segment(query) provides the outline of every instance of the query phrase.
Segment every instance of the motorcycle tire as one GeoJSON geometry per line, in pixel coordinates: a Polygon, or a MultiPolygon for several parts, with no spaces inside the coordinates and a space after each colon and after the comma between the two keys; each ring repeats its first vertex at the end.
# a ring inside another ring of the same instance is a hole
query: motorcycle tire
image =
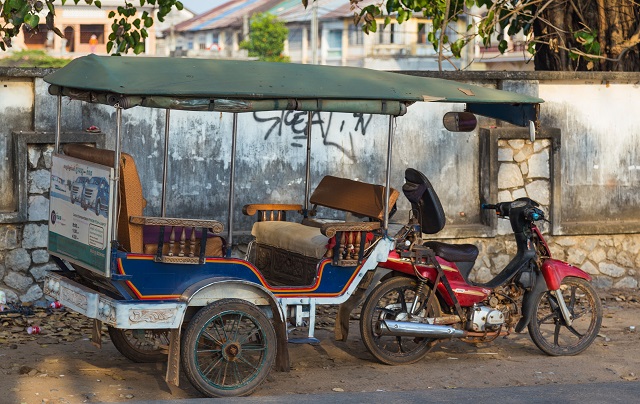
{"type": "Polygon", "coordinates": [[[573,318],[571,326],[567,325],[562,315],[555,295],[550,291],[540,294],[535,303],[536,314],[528,326],[529,333],[533,341],[539,349],[551,356],[569,356],[576,355],[587,349],[597,336],[602,322],[602,307],[599,297],[591,284],[582,278],[568,277],[563,280],[560,288],[567,307],[573,318]]]}
{"type": "Polygon", "coordinates": [[[181,352],[182,368],[186,376],[195,388],[208,397],[227,397],[244,396],[252,393],[268,375],[275,361],[277,344],[275,331],[270,321],[258,307],[241,299],[223,299],[214,302],[199,310],[189,323],[182,338],[181,352]]]}
{"type": "Polygon", "coordinates": [[[163,362],[167,360],[166,348],[168,348],[169,342],[169,329],[150,330],[136,330],[120,329],[109,326],[108,330],[111,341],[119,352],[124,356],[130,360],[137,363],[150,363],[163,362]],[[166,347],[164,350],[160,346],[166,347]]]}
{"type": "MultiPolygon", "coordinates": [[[[419,282],[414,278],[402,277],[393,277],[376,286],[365,301],[361,310],[360,328],[361,336],[364,344],[368,350],[376,359],[385,364],[392,365],[398,365],[415,363],[421,359],[428,353],[432,346],[433,339],[429,338],[404,337],[383,335],[379,334],[379,322],[384,319],[389,319],[399,321],[412,321],[408,313],[414,300],[416,290],[419,282]]],[[[424,309],[419,313],[419,317],[436,317],[442,315],[438,300],[434,297],[431,301],[428,311],[424,309]]],[[[429,287],[425,285],[426,292],[429,287]]]]}

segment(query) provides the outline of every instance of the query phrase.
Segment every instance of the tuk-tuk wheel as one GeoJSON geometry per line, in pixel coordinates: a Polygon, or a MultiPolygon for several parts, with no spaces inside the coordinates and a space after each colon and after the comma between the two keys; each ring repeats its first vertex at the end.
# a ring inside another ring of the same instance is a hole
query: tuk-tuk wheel
{"type": "Polygon", "coordinates": [[[241,299],[224,299],[212,303],[199,310],[189,323],[182,338],[181,354],[183,371],[195,388],[209,397],[228,397],[249,395],[256,389],[269,373],[274,363],[276,355],[276,335],[272,323],[258,307],[241,299]]]}
{"type": "Polygon", "coordinates": [[[136,330],[120,329],[108,326],[108,330],[111,341],[119,352],[124,356],[130,360],[137,363],[145,363],[166,362],[167,358],[166,348],[169,344],[169,329],[147,330],[136,330]]]}

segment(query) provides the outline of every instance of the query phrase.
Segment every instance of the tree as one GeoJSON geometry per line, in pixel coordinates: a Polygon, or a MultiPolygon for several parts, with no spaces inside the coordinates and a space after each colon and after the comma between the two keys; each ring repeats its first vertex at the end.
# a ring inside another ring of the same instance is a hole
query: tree
{"type": "Polygon", "coordinates": [[[640,4],[635,0],[383,0],[361,7],[362,0],[350,0],[357,24],[362,22],[365,32],[374,32],[378,29],[376,19],[384,18],[386,26],[393,18],[400,24],[417,12],[433,20],[433,29],[427,37],[442,57],[444,48],[459,58],[461,50],[477,33],[485,46],[491,45],[492,37],[497,38],[499,50],[504,53],[507,49],[506,37],[521,32],[527,37],[529,54],[533,55],[536,70],[555,70],[566,71],[583,70],[606,71],[610,70],[627,71],[640,71],[640,4]],[[449,22],[456,21],[464,13],[475,9],[481,10],[480,21],[476,27],[470,24],[457,40],[452,42],[442,33],[449,22]]]}
{"type": "MultiPolygon", "coordinates": [[[[27,34],[38,32],[40,24],[41,15],[46,13],[45,22],[46,27],[60,37],[64,37],[63,33],[54,25],[56,0],[0,0],[0,49],[4,51],[11,46],[11,40],[22,30],[27,34]]],[[[144,40],[148,35],[147,29],[153,25],[154,17],[145,11],[138,17],[138,11],[131,1],[123,0],[123,5],[108,14],[113,20],[111,27],[112,31],[108,38],[107,51],[117,54],[126,53],[131,49],[136,55],[144,51],[144,40]]],[[[146,4],[157,7],[157,19],[163,22],[165,16],[174,8],[182,11],[183,5],[179,0],[139,0],[140,8],[146,4]]],[[[102,7],[101,0],[71,0],[76,4],[82,1],[89,5],[94,4],[98,9],[102,7]]],[[[68,0],[60,0],[60,4],[64,5],[68,0]]]]}
{"type": "Polygon", "coordinates": [[[276,16],[266,13],[257,13],[251,17],[249,38],[241,42],[240,48],[248,50],[249,56],[256,57],[261,61],[278,62],[289,62],[289,58],[282,55],[284,48],[284,42],[287,38],[288,34],[288,30],[283,22],[279,21],[276,16]]]}

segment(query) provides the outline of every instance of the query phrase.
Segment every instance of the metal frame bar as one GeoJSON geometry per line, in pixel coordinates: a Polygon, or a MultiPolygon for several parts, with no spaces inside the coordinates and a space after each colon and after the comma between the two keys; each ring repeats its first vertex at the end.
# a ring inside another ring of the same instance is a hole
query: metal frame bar
{"type": "Polygon", "coordinates": [[[234,191],[235,185],[235,164],[237,141],[237,135],[238,113],[233,113],[232,138],[230,169],[230,181],[229,200],[229,204],[227,226],[228,230],[227,245],[228,247],[226,255],[230,258],[233,245],[233,213],[235,193],[234,191]]]}
{"type": "Polygon", "coordinates": [[[165,137],[163,165],[162,187],[161,202],[161,217],[166,217],[166,190],[168,171],[169,144],[170,120],[170,109],[166,109],[165,122],[165,137]]]}
{"type": "Polygon", "coordinates": [[[60,153],[59,152],[60,145],[61,139],[61,124],[62,102],[62,95],[58,93],[57,100],[58,100],[57,105],[57,119],[56,124],[55,143],[54,154],[60,153]]]}
{"type": "Polygon", "coordinates": [[[393,137],[395,129],[395,115],[389,115],[388,143],[387,152],[386,176],[385,183],[385,189],[384,212],[384,219],[383,228],[386,235],[388,230],[389,218],[389,210],[390,188],[391,163],[392,153],[392,147],[393,137]]]}
{"type": "Polygon", "coordinates": [[[305,187],[304,214],[304,218],[308,217],[309,208],[310,188],[310,171],[311,149],[312,121],[313,112],[309,110],[308,114],[308,118],[306,130],[307,139],[306,150],[306,160],[305,183],[305,187]]]}
{"type": "Polygon", "coordinates": [[[114,154],[114,185],[113,190],[114,194],[113,197],[112,216],[113,220],[112,229],[111,240],[117,240],[118,228],[118,216],[120,205],[119,191],[120,173],[120,160],[122,136],[122,109],[119,104],[115,104],[116,112],[116,140],[114,154]]]}

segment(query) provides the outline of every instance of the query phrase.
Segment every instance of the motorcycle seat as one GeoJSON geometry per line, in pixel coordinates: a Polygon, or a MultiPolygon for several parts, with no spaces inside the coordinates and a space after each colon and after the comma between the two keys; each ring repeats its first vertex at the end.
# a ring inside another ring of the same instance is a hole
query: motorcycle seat
{"type": "Polygon", "coordinates": [[[423,244],[425,246],[432,249],[436,255],[450,262],[475,262],[479,252],[478,248],[472,244],[452,244],[435,241],[429,241],[423,244]]]}

